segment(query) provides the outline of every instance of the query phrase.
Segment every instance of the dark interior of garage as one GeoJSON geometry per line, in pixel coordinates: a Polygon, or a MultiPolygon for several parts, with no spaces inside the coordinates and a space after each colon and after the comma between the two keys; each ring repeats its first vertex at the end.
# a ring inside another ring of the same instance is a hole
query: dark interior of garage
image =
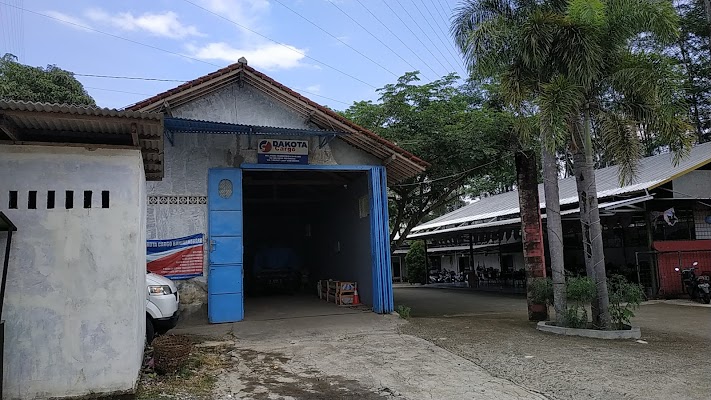
{"type": "Polygon", "coordinates": [[[317,299],[318,280],[357,281],[361,303],[371,304],[372,292],[372,261],[370,247],[370,203],[367,174],[363,172],[307,171],[244,171],[243,181],[244,233],[244,288],[247,301],[245,308],[246,316],[250,315],[250,303],[267,297],[283,299],[286,303],[294,296],[309,296],[317,299]]]}

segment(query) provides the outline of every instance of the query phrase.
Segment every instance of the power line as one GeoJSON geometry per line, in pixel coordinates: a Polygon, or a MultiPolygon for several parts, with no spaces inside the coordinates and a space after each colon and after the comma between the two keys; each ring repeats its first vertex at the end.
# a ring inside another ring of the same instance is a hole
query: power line
{"type": "Polygon", "coordinates": [[[388,4],[387,0],[381,0],[400,21],[420,43],[424,49],[428,51],[434,60],[438,62],[442,68],[446,71],[448,71],[448,69],[429,49],[419,38],[409,27],[405,22],[393,8],[388,4]]]}
{"type": "MultiPolygon", "coordinates": [[[[112,75],[87,74],[73,73],[73,75],[77,76],[97,78],[116,79],[149,81],[166,82],[172,82],[183,83],[188,82],[188,80],[168,79],[159,78],[141,77],[116,76],[112,75]]],[[[339,103],[350,106],[351,103],[335,99],[305,90],[297,88],[294,88],[294,90],[311,95],[327,99],[339,103]]],[[[120,92],[133,94],[137,94],[149,96],[153,96],[153,94],[149,94],[129,92],[125,92],[117,90],[91,87],[86,87],[98,90],[103,90],[120,92]]]]}
{"type": "Polygon", "coordinates": [[[183,0],[186,2],[209,13],[233,24],[241,28],[279,45],[284,47],[303,56],[328,68],[362,83],[374,89],[377,89],[377,87],[355,76],[350,74],[308,55],[305,53],[283,43],[270,38],[241,24],[238,23],[224,16],[214,12],[189,0],[183,0]]]}
{"type": "Polygon", "coordinates": [[[461,61],[450,49],[454,44],[448,39],[448,35],[444,32],[441,25],[436,22],[434,16],[423,0],[420,0],[424,9],[425,9],[430,16],[435,25],[439,28],[439,32],[443,35],[439,35],[435,30],[433,26],[427,18],[422,12],[419,7],[415,2],[415,0],[413,0],[413,3],[420,14],[430,27],[435,34],[439,37],[445,48],[450,55],[463,70],[466,69],[461,61]]]}
{"type": "Polygon", "coordinates": [[[415,186],[419,185],[428,184],[442,180],[451,178],[460,177],[468,173],[478,169],[483,168],[501,161],[501,159],[497,159],[487,163],[477,166],[461,172],[427,181],[417,182],[413,183],[393,185],[396,187],[402,187],[415,186]]]}
{"type": "Polygon", "coordinates": [[[135,77],[106,75],[90,74],[73,73],[73,75],[78,76],[86,77],[103,78],[113,79],[136,80],[148,81],[171,82],[175,82],[184,83],[189,81],[187,80],[167,79],[157,78],[135,77]]]}
{"type": "Polygon", "coordinates": [[[430,66],[430,64],[425,61],[420,57],[418,53],[411,48],[394,32],[382,21],[364,4],[360,0],[356,0],[362,7],[382,25],[394,36],[411,52],[430,70],[433,74],[438,75],[436,71],[430,66]]]}
{"type": "MultiPolygon", "coordinates": [[[[0,1],[0,4],[16,8],[25,12],[40,16],[91,31],[145,47],[205,64],[219,68],[223,66],[211,62],[196,58],[183,54],[164,49],[148,44],[140,42],[102,31],[83,25],[68,21],[21,7],[16,6],[0,1]]],[[[327,64],[318,60],[282,43],[273,40],[267,37],[240,25],[235,22],[221,16],[219,17],[226,19],[231,22],[271,41],[281,45],[306,57],[314,61],[375,89],[377,89],[377,87],[327,64]]],[[[187,0],[184,0],[200,8],[201,7],[187,0]]],[[[213,13],[206,9],[204,10],[213,13]]]]}
{"type": "MultiPolygon", "coordinates": [[[[414,66],[389,46],[385,43],[378,37],[372,33],[349,14],[347,13],[334,2],[329,0],[330,5],[331,4],[360,27],[374,38],[394,54],[407,64],[414,70],[418,70],[418,68],[414,66]]],[[[431,80],[430,78],[425,76],[426,79],[431,80]]]]}
{"type": "Polygon", "coordinates": [[[112,89],[102,88],[96,87],[84,86],[84,88],[89,89],[105,91],[121,93],[127,94],[131,94],[145,96],[153,96],[152,94],[140,93],[135,92],[127,91],[112,89]]]}
{"type": "Polygon", "coordinates": [[[102,31],[86,26],[38,12],[21,7],[15,6],[1,1],[0,4],[19,9],[23,11],[57,21],[63,23],[71,25],[94,32],[142,46],[163,52],[209,65],[220,68],[220,65],[172,51],[164,49],[151,45],[102,31]]]}
{"type": "Polygon", "coordinates": [[[448,14],[441,2],[441,0],[432,0],[432,3],[435,10],[436,10],[444,24],[448,27],[448,31],[450,26],[450,22],[444,15],[448,14]],[[442,10],[441,12],[440,10],[440,6],[442,10]]]}
{"type": "Polygon", "coordinates": [[[400,76],[392,71],[376,61],[353,47],[341,39],[322,28],[318,25],[301,14],[288,6],[279,0],[273,0],[281,5],[304,20],[308,22],[320,30],[349,48],[379,67],[389,73],[396,77],[400,76]]]}
{"type": "Polygon", "coordinates": [[[428,34],[424,32],[422,28],[412,16],[407,9],[401,4],[400,0],[395,0],[399,6],[403,9],[413,22],[420,30],[430,43],[434,46],[435,50],[439,52],[440,56],[445,60],[450,67],[452,72],[456,72],[457,68],[452,65],[447,58],[441,51],[437,45],[433,42],[428,34]]]}

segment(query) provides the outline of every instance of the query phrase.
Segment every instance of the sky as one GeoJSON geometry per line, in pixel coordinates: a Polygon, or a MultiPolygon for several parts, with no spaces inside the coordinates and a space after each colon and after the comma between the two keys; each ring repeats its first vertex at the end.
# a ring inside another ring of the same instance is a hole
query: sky
{"type": "Polygon", "coordinates": [[[133,0],[111,1],[87,0],[58,1],[54,0],[0,0],[0,55],[11,52],[24,64],[39,66],[52,64],[75,73],[100,107],[122,108],[223,67],[245,56],[249,65],[318,103],[342,111],[355,101],[379,99],[375,89],[394,82],[405,72],[419,70],[425,83],[453,72],[465,76],[463,62],[449,35],[449,18],[461,0],[133,0]],[[160,79],[173,81],[110,79],[81,75],[98,75],[160,79]]]}

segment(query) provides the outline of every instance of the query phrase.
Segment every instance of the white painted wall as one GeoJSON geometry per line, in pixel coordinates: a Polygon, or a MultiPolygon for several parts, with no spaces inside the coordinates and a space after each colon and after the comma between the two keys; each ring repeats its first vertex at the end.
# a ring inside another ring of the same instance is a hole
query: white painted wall
{"type": "MultiPolygon", "coordinates": [[[[253,136],[250,141],[247,135],[235,135],[187,133],[175,135],[174,146],[166,140],[164,151],[164,177],[162,181],[147,183],[148,196],[207,196],[208,169],[220,167],[238,167],[243,163],[257,163],[257,141],[264,138],[278,138],[278,136],[253,136]]],[[[220,122],[293,128],[315,128],[300,115],[287,107],[272,100],[247,84],[240,88],[236,83],[206,96],[171,110],[174,117],[220,122]]],[[[207,204],[149,204],[147,208],[147,234],[149,239],[166,239],[201,233],[207,234],[207,204]]],[[[322,149],[318,149],[318,137],[290,137],[309,141],[309,163],[325,165],[381,165],[380,160],[347,144],[336,138],[322,149]]],[[[205,253],[204,272],[207,275],[207,253],[205,253]]],[[[196,302],[195,295],[183,299],[196,302]]],[[[202,297],[198,302],[206,302],[206,292],[202,297]]],[[[206,276],[194,279],[204,283],[206,276]]]]}
{"type": "Polygon", "coordinates": [[[674,198],[685,199],[693,198],[700,199],[711,199],[711,170],[693,170],[673,180],[672,184],[674,192],[673,196],[674,198]]]}
{"type": "MultiPolygon", "coordinates": [[[[135,387],[142,361],[145,330],[145,180],[141,155],[139,150],[88,150],[76,147],[0,146],[0,208],[19,228],[13,236],[3,317],[5,323],[4,399],[33,399],[86,395],[90,393],[132,391],[135,387]],[[10,190],[19,192],[19,209],[8,209],[10,190]],[[83,193],[86,189],[93,191],[92,208],[83,209],[83,193]],[[65,209],[65,190],[74,190],[74,209],[65,209]],[[47,209],[47,190],[57,191],[55,209],[47,209]],[[101,190],[110,190],[110,208],[101,208],[101,190]],[[28,209],[28,193],[37,190],[37,209],[28,209]]],[[[0,257],[4,257],[4,234],[0,234],[0,257]]]]}

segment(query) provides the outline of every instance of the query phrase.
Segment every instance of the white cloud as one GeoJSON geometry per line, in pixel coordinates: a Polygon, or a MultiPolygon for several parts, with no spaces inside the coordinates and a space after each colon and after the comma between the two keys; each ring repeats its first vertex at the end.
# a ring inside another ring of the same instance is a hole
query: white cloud
{"type": "Polygon", "coordinates": [[[241,57],[245,57],[249,65],[259,69],[271,70],[284,69],[289,69],[301,66],[301,61],[305,56],[306,50],[297,48],[293,46],[283,46],[276,44],[266,43],[261,45],[239,48],[235,48],[224,42],[216,42],[214,43],[209,43],[204,46],[187,45],[188,49],[192,57],[208,60],[219,60],[234,63],[241,57]]]}
{"type": "Polygon", "coordinates": [[[181,39],[190,36],[206,36],[193,25],[185,25],[179,20],[179,16],[175,12],[169,11],[161,13],[152,13],[148,12],[140,15],[134,15],[128,12],[110,14],[100,9],[90,9],[85,12],[86,17],[95,22],[107,24],[119,29],[129,31],[144,31],[154,35],[176,39],[181,39]]]}
{"type": "Polygon", "coordinates": [[[80,19],[64,13],[57,11],[46,11],[45,13],[49,16],[73,28],[87,31],[84,27],[88,27],[88,24],[84,21],[80,19]]]}
{"type": "Polygon", "coordinates": [[[306,89],[307,91],[318,94],[321,90],[321,86],[320,84],[317,84],[309,86],[306,89]]]}
{"type": "Polygon", "coordinates": [[[268,0],[202,0],[201,5],[215,13],[222,15],[235,22],[255,29],[259,23],[260,17],[269,11],[271,6],[268,0]]]}

